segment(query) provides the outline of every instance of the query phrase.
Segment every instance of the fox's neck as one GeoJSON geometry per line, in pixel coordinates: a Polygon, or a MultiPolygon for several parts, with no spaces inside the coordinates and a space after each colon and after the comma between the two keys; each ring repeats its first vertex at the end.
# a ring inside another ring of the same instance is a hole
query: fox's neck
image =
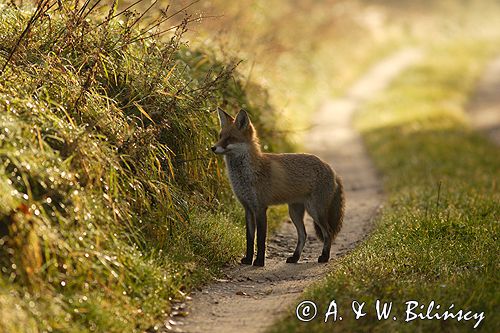
{"type": "Polygon", "coordinates": [[[241,153],[236,155],[226,155],[225,159],[228,169],[231,173],[235,173],[239,170],[242,170],[243,168],[250,169],[255,171],[259,169],[263,158],[262,153],[258,145],[252,145],[245,153],[241,153]]]}

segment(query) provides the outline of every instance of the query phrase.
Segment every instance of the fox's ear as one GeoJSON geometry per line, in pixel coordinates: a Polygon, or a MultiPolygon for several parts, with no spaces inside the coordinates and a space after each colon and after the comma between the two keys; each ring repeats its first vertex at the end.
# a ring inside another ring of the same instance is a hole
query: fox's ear
{"type": "Polygon", "coordinates": [[[233,122],[234,120],[232,117],[219,107],[218,108],[218,114],[220,122],[221,127],[225,127],[229,124],[233,122]]]}
{"type": "Polygon", "coordinates": [[[248,115],[246,111],[242,109],[241,109],[236,117],[236,119],[235,123],[237,127],[239,130],[243,130],[247,128],[250,124],[250,120],[248,115]]]}

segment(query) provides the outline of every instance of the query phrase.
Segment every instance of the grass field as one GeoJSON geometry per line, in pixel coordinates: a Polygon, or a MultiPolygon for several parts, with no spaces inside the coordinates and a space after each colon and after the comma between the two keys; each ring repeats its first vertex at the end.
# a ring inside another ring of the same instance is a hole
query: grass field
{"type": "Polygon", "coordinates": [[[396,331],[400,332],[457,331],[470,331],[479,320],[413,320],[406,323],[406,301],[419,301],[417,312],[425,314],[431,301],[440,305],[440,310],[433,309],[432,313],[442,313],[454,303],[451,313],[460,310],[484,313],[484,320],[478,324],[483,332],[496,332],[500,324],[497,312],[500,300],[499,276],[500,196],[500,157],[497,147],[470,128],[464,110],[470,93],[485,62],[495,49],[494,43],[460,40],[429,47],[427,57],[422,63],[407,71],[381,96],[360,111],[355,121],[377,166],[384,176],[388,200],[378,220],[374,233],[358,248],[335,264],[327,278],[308,290],[301,298],[317,302],[319,316],[313,321],[301,324],[292,314],[273,327],[272,332],[326,332],[337,331],[368,332],[396,331]],[[394,303],[389,320],[378,320],[375,308],[376,300],[394,303]],[[342,320],[324,322],[326,311],[332,299],[336,301],[342,320]],[[367,315],[355,321],[351,305],[352,300],[366,303],[364,310],[367,315]]]}

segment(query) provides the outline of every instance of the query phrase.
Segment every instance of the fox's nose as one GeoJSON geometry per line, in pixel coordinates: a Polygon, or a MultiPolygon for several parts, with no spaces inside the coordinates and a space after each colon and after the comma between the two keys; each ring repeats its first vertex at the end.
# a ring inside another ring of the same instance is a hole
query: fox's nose
{"type": "Polygon", "coordinates": [[[211,149],[214,153],[215,152],[217,147],[216,146],[212,146],[211,149]]]}

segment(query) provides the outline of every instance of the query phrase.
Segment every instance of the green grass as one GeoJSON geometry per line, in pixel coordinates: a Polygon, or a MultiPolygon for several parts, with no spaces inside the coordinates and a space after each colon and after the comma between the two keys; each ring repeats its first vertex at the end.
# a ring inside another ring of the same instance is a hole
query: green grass
{"type": "Polygon", "coordinates": [[[186,292],[206,282],[241,255],[244,249],[243,212],[233,198],[224,173],[223,163],[207,149],[217,139],[218,123],[215,111],[220,104],[232,113],[243,107],[249,110],[265,144],[270,151],[287,146],[286,138],[275,130],[275,113],[264,96],[258,100],[249,99],[244,88],[247,83],[235,69],[236,59],[215,60],[211,49],[190,49],[182,37],[185,27],[185,20],[163,40],[141,30],[149,21],[143,22],[133,13],[108,19],[113,13],[91,8],[87,2],[64,2],[60,9],[55,1],[44,1],[40,4],[55,4],[48,11],[46,6],[18,9],[0,2],[0,157],[0,332],[141,332],[164,320],[172,300],[182,300],[186,292]]]}
{"type": "Polygon", "coordinates": [[[445,311],[453,303],[455,310],[462,309],[485,313],[485,320],[479,325],[482,332],[496,332],[500,326],[498,311],[500,296],[499,279],[500,195],[498,182],[500,178],[500,155],[496,146],[470,128],[464,110],[470,93],[485,62],[492,53],[495,44],[490,42],[459,40],[454,42],[442,43],[429,49],[427,58],[420,64],[405,72],[381,96],[364,108],[356,117],[356,123],[362,132],[368,148],[379,170],[383,173],[388,200],[377,222],[376,230],[360,247],[336,263],[327,278],[309,289],[301,298],[316,301],[320,316],[310,323],[301,323],[294,317],[295,309],[290,309],[290,315],[278,323],[270,332],[327,332],[336,331],[361,332],[390,332],[470,331],[476,321],[415,320],[405,324],[405,301],[415,300],[426,305],[433,300],[445,311]],[[377,299],[395,304],[389,320],[377,320],[374,305],[377,299]],[[324,315],[332,299],[337,302],[343,321],[324,323],[324,315]],[[365,303],[366,317],[355,320],[351,308],[352,299],[365,303]]]}

